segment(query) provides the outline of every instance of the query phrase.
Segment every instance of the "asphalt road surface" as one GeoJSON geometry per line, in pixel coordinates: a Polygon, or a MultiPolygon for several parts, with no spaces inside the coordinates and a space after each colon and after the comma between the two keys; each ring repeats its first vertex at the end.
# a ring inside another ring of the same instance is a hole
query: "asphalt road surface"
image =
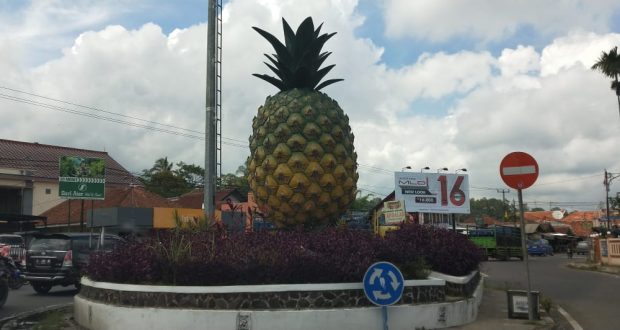
{"type": "Polygon", "coordinates": [[[69,303],[73,301],[73,297],[79,292],[72,286],[63,287],[61,286],[54,286],[49,293],[45,295],[40,295],[35,292],[30,285],[25,285],[17,290],[10,290],[6,303],[0,310],[0,319],[2,319],[17,314],[38,309],[43,307],[69,303]]]}
{"type": "MultiPolygon", "coordinates": [[[[575,255],[573,259],[568,259],[564,253],[548,257],[529,257],[531,286],[532,290],[540,291],[541,295],[550,299],[569,313],[579,324],[584,329],[604,330],[620,329],[620,276],[582,270],[573,269],[566,267],[566,263],[585,261],[585,257],[575,255]]],[[[489,261],[482,264],[482,271],[490,276],[487,280],[488,284],[496,288],[521,289],[527,289],[527,279],[524,263],[516,259],[509,261],[489,261]]]]}

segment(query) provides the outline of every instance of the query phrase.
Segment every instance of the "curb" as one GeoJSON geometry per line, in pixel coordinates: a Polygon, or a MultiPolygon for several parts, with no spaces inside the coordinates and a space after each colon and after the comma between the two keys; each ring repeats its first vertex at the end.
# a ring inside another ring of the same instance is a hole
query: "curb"
{"type": "Polygon", "coordinates": [[[69,307],[73,306],[73,302],[69,303],[48,306],[29,311],[16,314],[0,319],[0,330],[4,330],[6,325],[12,326],[20,320],[28,318],[38,314],[44,313],[69,307]]]}
{"type": "Polygon", "coordinates": [[[567,264],[567,267],[578,270],[583,270],[587,271],[604,273],[614,275],[620,275],[620,268],[606,266],[599,263],[588,264],[582,263],[576,263],[572,262],[567,264]]]}

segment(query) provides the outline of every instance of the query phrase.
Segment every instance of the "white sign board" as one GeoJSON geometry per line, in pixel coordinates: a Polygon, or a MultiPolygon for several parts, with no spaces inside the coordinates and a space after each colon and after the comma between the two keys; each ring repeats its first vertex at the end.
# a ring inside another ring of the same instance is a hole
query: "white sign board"
{"type": "Polygon", "coordinates": [[[470,214],[470,205],[469,182],[467,174],[431,173],[399,172],[395,172],[395,200],[404,200],[406,212],[446,213],[465,214],[470,214]]]}
{"type": "Polygon", "coordinates": [[[382,212],[384,216],[385,222],[386,225],[397,224],[401,223],[406,220],[406,216],[405,212],[404,203],[401,201],[386,201],[383,208],[382,212]]]}

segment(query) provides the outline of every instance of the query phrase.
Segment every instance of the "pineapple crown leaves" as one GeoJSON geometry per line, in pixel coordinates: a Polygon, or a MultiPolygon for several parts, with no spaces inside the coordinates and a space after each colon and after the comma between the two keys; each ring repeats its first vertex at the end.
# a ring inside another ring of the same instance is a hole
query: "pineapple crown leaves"
{"type": "Polygon", "coordinates": [[[285,44],[283,44],[273,35],[257,27],[252,27],[272,45],[276,53],[270,55],[264,54],[271,63],[263,62],[275,73],[278,78],[264,74],[252,74],[272,84],[282,91],[289,90],[296,88],[318,90],[344,79],[331,79],[320,82],[335,65],[319,68],[332,52],[321,52],[323,45],[337,33],[320,34],[322,24],[315,29],[312,18],[308,17],[301,23],[295,33],[283,17],[284,38],[285,44]]]}

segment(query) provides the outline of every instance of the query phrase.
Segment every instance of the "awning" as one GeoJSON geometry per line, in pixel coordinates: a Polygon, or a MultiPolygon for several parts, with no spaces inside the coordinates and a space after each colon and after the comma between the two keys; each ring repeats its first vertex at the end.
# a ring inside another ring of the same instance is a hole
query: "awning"
{"type": "Polygon", "coordinates": [[[42,221],[47,227],[47,217],[40,216],[26,215],[20,214],[0,213],[0,221],[2,221],[10,223],[22,223],[26,222],[26,223],[42,221]]]}

